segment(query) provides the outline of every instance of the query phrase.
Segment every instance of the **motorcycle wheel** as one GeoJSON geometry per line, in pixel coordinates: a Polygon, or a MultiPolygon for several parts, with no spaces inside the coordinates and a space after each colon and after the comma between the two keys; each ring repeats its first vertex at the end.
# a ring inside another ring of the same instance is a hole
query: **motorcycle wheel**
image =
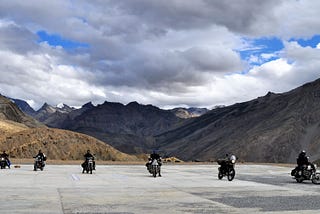
{"type": "Polygon", "coordinates": [[[219,171],[218,175],[218,179],[220,179],[220,181],[223,177],[223,174],[219,171]]]}
{"type": "Polygon", "coordinates": [[[234,169],[230,169],[230,170],[227,177],[229,181],[232,181],[234,179],[235,175],[235,170],[234,169]]]}
{"type": "Polygon", "coordinates": [[[312,176],[311,180],[313,184],[319,184],[320,180],[319,175],[312,175],[312,176]]]}
{"type": "Polygon", "coordinates": [[[43,171],[43,167],[41,167],[40,170],[43,171]]]}
{"type": "Polygon", "coordinates": [[[157,173],[157,171],[155,170],[153,170],[153,177],[156,177],[157,173]]]}
{"type": "Polygon", "coordinates": [[[296,178],[296,180],[298,183],[302,183],[303,182],[303,178],[296,178]]]}

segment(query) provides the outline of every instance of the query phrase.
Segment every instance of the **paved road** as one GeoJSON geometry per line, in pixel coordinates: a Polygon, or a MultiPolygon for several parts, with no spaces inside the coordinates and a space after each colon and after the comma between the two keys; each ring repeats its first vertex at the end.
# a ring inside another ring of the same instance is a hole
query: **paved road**
{"type": "Polygon", "coordinates": [[[81,174],[81,166],[71,165],[48,165],[44,171],[33,172],[31,165],[22,165],[21,168],[0,170],[0,186],[2,190],[0,197],[0,213],[107,213],[111,214],[148,213],[252,213],[319,213],[320,209],[320,185],[315,185],[310,182],[299,184],[292,180],[289,174],[291,168],[262,165],[236,165],[236,177],[234,181],[230,182],[225,179],[217,180],[217,165],[163,165],[163,177],[155,178],[148,174],[144,166],[110,165],[97,166],[97,171],[92,174],[81,174]]]}

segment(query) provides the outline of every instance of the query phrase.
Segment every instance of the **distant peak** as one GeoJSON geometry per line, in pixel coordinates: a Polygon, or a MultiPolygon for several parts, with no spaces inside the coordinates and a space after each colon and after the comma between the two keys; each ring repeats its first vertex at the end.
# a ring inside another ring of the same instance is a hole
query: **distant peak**
{"type": "Polygon", "coordinates": [[[274,93],[269,91],[266,95],[266,96],[270,96],[276,94],[274,93]]]}
{"type": "Polygon", "coordinates": [[[135,101],[128,103],[127,106],[139,106],[140,104],[136,101],[135,101]]]}
{"type": "Polygon", "coordinates": [[[91,101],[87,103],[82,106],[82,108],[90,108],[94,107],[94,106],[91,101]]]}
{"type": "Polygon", "coordinates": [[[51,107],[53,106],[50,105],[46,102],[45,102],[42,107],[42,108],[51,107]]]}
{"type": "Polygon", "coordinates": [[[38,111],[42,111],[55,112],[56,110],[56,108],[52,106],[45,102],[43,105],[38,111]]]}
{"type": "Polygon", "coordinates": [[[64,103],[60,103],[55,107],[59,108],[63,108],[65,105],[64,103]]]}

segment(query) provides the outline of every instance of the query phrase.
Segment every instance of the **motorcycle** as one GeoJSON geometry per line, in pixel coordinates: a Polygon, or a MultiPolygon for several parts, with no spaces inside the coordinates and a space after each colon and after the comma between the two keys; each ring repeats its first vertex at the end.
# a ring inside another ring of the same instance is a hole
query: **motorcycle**
{"type": "Polygon", "coordinates": [[[149,173],[150,172],[153,176],[154,177],[156,177],[158,173],[160,177],[160,166],[157,160],[155,159],[154,159],[151,164],[150,169],[149,173]]]}
{"type": "Polygon", "coordinates": [[[91,172],[89,173],[92,174],[93,168],[93,159],[92,157],[88,157],[82,165],[83,169],[82,173],[84,173],[86,170],[86,174],[87,173],[91,172]]]}
{"type": "Polygon", "coordinates": [[[300,168],[296,168],[291,171],[291,174],[295,180],[299,183],[301,183],[305,180],[311,180],[312,182],[312,183],[316,184],[320,183],[320,173],[317,172],[317,165],[315,164],[310,164],[308,165],[304,165],[300,168]]]}
{"type": "Polygon", "coordinates": [[[230,182],[231,181],[234,179],[235,175],[235,171],[234,167],[235,163],[235,160],[230,160],[220,159],[216,162],[221,166],[217,169],[219,170],[218,175],[218,179],[220,179],[220,180],[225,176],[227,176],[227,178],[230,182]]]}
{"type": "Polygon", "coordinates": [[[0,161],[0,165],[1,169],[5,169],[6,167],[7,165],[9,169],[11,167],[9,166],[7,161],[6,158],[2,157],[1,157],[0,161]]]}
{"type": "Polygon", "coordinates": [[[35,160],[34,161],[34,171],[37,171],[37,169],[41,169],[39,170],[43,171],[45,164],[45,163],[42,157],[38,156],[34,157],[35,160]]]}

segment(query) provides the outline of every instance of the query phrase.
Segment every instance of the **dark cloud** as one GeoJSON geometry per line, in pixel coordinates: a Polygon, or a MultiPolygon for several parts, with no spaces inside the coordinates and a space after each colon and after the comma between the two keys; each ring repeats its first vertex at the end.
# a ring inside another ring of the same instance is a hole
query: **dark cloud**
{"type": "Polygon", "coordinates": [[[261,17],[267,16],[271,16],[273,8],[280,4],[282,1],[274,1],[238,0],[237,1],[231,0],[220,1],[218,0],[201,0],[197,1],[189,0],[173,0],[169,2],[165,1],[147,0],[119,1],[112,1],[112,3],[119,6],[117,7],[124,13],[140,17],[150,24],[160,26],[165,29],[169,28],[174,30],[206,28],[213,25],[219,25],[224,26],[231,31],[238,32],[246,34],[251,33],[253,24],[261,17]]]}
{"type": "Polygon", "coordinates": [[[1,22],[0,20],[0,38],[1,50],[6,49],[10,51],[18,52],[24,54],[27,52],[36,50],[37,48],[36,44],[37,40],[37,37],[31,32],[24,28],[20,27],[16,25],[12,22],[1,22]]]}

